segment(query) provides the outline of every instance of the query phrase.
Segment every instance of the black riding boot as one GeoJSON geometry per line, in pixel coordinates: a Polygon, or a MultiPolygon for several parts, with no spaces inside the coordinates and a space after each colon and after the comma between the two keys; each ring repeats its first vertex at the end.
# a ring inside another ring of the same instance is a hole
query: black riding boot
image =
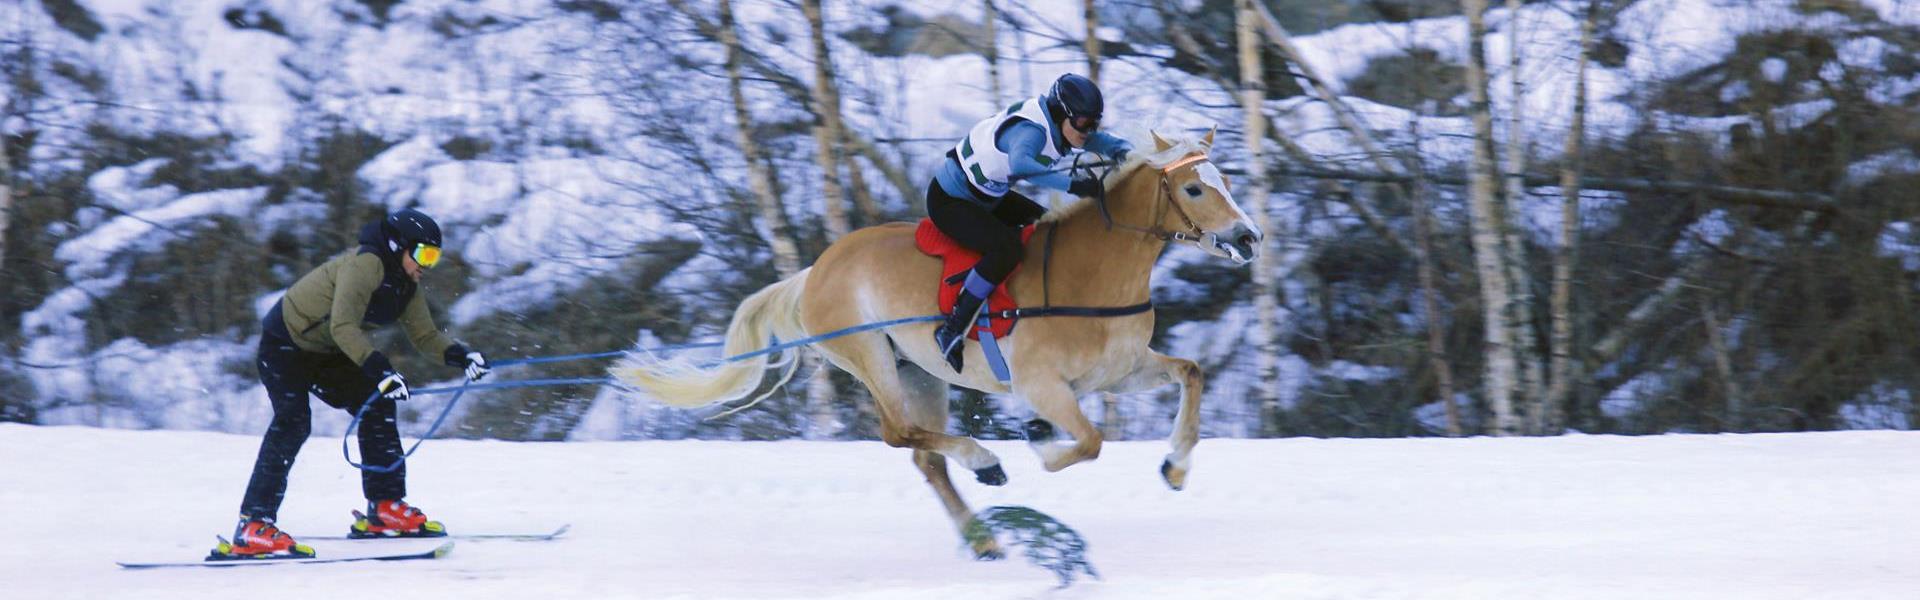
{"type": "Polygon", "coordinates": [[[936,346],[956,373],[961,372],[964,364],[961,349],[969,331],[986,303],[986,299],[998,285],[981,277],[975,272],[970,271],[955,304],[954,311],[934,333],[936,346]]]}

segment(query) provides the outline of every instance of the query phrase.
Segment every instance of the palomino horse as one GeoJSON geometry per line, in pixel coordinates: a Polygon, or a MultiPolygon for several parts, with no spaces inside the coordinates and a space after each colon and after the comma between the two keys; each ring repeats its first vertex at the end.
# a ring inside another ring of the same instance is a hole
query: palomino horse
{"type": "MultiPolygon", "coordinates": [[[[922,322],[831,339],[815,345],[834,365],[851,373],[869,388],[877,406],[882,437],[891,446],[913,448],[914,460],[963,534],[974,515],[957,493],[947,473],[946,458],[954,458],[989,486],[1006,482],[998,457],[971,438],[946,434],[949,384],[995,393],[1011,393],[1026,400],[1042,420],[1065,428],[1073,443],[1053,443],[1048,423],[1029,423],[1030,443],[1050,472],[1099,456],[1103,436],[1078,407],[1077,397],[1095,391],[1131,392],[1178,382],[1183,395],[1161,474],[1175,491],[1184,487],[1198,435],[1203,372],[1195,362],[1156,353],[1149,346],[1155,316],[1149,311],[1113,318],[1053,317],[1025,319],[1000,345],[1011,350],[1012,387],[996,381],[978,343],[965,343],[964,371],[954,372],[933,345],[933,323],[922,322]]],[[[1206,156],[1214,137],[1211,131],[1200,140],[1175,144],[1153,135],[1157,151],[1131,160],[1107,175],[1105,203],[1087,198],[1056,212],[1029,243],[1027,266],[1009,278],[1015,298],[1022,307],[1039,307],[1047,297],[1056,306],[1121,307],[1148,301],[1151,269],[1169,241],[1191,242],[1206,252],[1244,264],[1256,257],[1262,233],[1232,199],[1226,179],[1206,156]],[[1049,265],[1040,265],[1048,235],[1055,238],[1049,265]]],[[[724,351],[730,356],[766,347],[771,335],[790,340],[876,322],[937,313],[935,289],[942,263],[915,250],[913,224],[897,223],[860,229],[832,244],[812,267],[758,291],[742,302],[728,327],[724,351]]],[[[621,381],[671,406],[694,407],[744,398],[760,386],[768,362],[763,358],[703,367],[687,359],[634,358],[614,371],[621,381]]],[[[978,558],[995,558],[1000,551],[991,539],[970,541],[978,558]]]]}

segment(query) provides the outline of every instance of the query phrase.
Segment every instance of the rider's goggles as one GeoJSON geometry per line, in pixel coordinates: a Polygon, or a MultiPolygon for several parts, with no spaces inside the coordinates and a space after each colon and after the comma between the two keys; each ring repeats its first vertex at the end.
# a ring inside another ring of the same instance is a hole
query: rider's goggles
{"type": "Polygon", "coordinates": [[[422,243],[415,245],[411,252],[412,259],[422,267],[431,268],[435,267],[442,258],[442,250],[437,246],[422,243]]]}

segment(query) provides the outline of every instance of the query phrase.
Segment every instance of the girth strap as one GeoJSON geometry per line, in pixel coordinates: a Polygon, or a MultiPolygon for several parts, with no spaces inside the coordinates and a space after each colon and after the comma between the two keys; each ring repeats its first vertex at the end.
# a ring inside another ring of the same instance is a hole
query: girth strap
{"type": "Polygon", "coordinates": [[[1129,316],[1153,310],[1153,304],[1150,300],[1135,305],[1112,307],[1045,306],[1034,308],[1019,308],[991,313],[983,313],[983,315],[1001,319],[1047,317],[1059,316],[1066,317],[1114,317],[1129,316]]]}

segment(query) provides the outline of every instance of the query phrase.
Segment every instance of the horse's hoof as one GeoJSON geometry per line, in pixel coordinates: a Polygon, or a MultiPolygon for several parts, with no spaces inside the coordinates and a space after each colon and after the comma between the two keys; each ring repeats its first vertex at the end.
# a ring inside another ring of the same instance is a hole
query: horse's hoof
{"type": "Polygon", "coordinates": [[[975,560],[984,562],[1000,560],[1004,558],[1004,553],[996,546],[991,547],[975,549],[975,560]]]}
{"type": "Polygon", "coordinates": [[[1186,476],[1185,470],[1176,470],[1170,460],[1163,460],[1160,470],[1163,479],[1172,490],[1177,491],[1183,490],[1186,476]]]}
{"type": "Polygon", "coordinates": [[[1054,428],[1048,421],[1036,418],[1026,422],[1024,430],[1025,435],[1029,442],[1034,443],[1042,443],[1052,441],[1055,436],[1055,432],[1054,428]]]}
{"type": "Polygon", "coordinates": [[[984,468],[975,470],[977,481],[983,484],[991,486],[1000,486],[1005,484],[1007,480],[1007,475],[999,464],[997,464],[984,468]]]}

